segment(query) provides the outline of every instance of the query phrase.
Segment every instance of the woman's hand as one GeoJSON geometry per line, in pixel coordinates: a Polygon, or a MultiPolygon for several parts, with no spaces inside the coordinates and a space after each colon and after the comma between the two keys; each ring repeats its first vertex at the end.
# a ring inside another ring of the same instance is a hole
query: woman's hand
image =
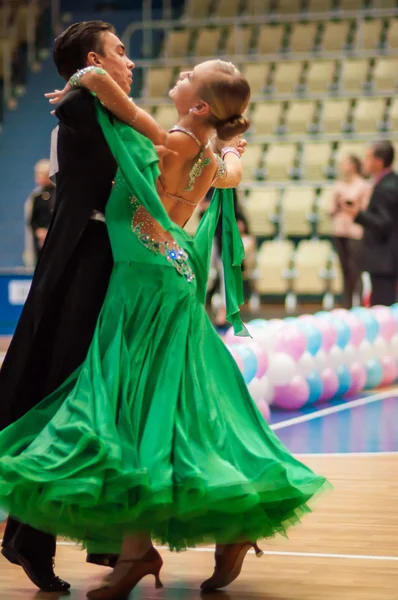
{"type": "Polygon", "coordinates": [[[48,93],[45,94],[45,97],[49,99],[50,104],[57,104],[63,100],[67,93],[71,90],[72,90],[72,87],[68,82],[63,89],[64,90],[55,90],[54,92],[48,93]]]}

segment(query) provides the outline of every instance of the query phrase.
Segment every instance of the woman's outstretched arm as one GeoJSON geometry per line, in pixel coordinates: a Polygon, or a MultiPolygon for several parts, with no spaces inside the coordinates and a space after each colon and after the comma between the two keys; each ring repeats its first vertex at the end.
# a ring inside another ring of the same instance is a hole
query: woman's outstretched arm
{"type": "Polygon", "coordinates": [[[73,87],[83,87],[95,94],[105,107],[120,120],[134,128],[135,130],[149,138],[156,145],[164,145],[166,138],[166,133],[153,117],[136,105],[132,99],[125,93],[106,71],[98,67],[88,67],[77,72],[70,80],[62,91],[56,91],[45,95],[50,101],[50,103],[55,104],[61,100],[73,87]]]}

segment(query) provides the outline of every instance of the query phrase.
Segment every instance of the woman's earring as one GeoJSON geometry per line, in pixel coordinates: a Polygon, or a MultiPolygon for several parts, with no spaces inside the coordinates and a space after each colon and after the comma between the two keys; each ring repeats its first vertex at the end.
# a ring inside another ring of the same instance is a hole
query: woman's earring
{"type": "Polygon", "coordinates": [[[194,110],[193,108],[190,108],[189,113],[192,114],[193,114],[194,110]]]}

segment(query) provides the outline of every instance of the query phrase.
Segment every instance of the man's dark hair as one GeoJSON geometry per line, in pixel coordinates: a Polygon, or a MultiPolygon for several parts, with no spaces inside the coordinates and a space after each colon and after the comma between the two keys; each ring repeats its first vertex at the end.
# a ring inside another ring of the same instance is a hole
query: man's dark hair
{"type": "Polygon", "coordinates": [[[76,23],[70,26],[56,38],[54,45],[53,56],[56,67],[60,75],[67,80],[78,70],[86,67],[87,56],[90,52],[103,53],[103,34],[106,32],[115,33],[115,28],[111,24],[98,20],[89,21],[76,23]]]}
{"type": "Polygon", "coordinates": [[[371,145],[373,152],[374,157],[382,160],[383,162],[384,168],[390,168],[394,161],[395,153],[394,148],[391,142],[387,140],[383,140],[375,142],[371,145]]]}

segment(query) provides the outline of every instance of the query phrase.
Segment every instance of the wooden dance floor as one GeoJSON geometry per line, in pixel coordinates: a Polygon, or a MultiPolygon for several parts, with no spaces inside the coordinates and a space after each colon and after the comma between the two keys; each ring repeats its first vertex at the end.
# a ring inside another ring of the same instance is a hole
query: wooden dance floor
{"type": "MultiPolygon", "coordinates": [[[[261,560],[252,555],[248,555],[240,578],[224,592],[205,595],[209,600],[398,600],[398,454],[392,454],[309,456],[302,459],[314,469],[326,475],[334,486],[334,491],[316,501],[315,512],[305,518],[303,524],[291,531],[289,541],[275,539],[262,544],[266,554],[261,560]]],[[[165,563],[162,576],[165,589],[155,590],[152,577],[144,580],[131,596],[139,600],[186,600],[200,597],[199,584],[212,573],[213,561],[212,548],[201,548],[178,554],[161,550],[165,563]]],[[[72,583],[70,600],[83,600],[88,589],[97,585],[108,570],[85,563],[85,555],[75,546],[61,543],[58,549],[56,573],[72,583]]],[[[60,596],[40,593],[31,584],[19,567],[12,566],[5,559],[0,558],[0,597],[5,600],[36,600],[60,596]]]]}

